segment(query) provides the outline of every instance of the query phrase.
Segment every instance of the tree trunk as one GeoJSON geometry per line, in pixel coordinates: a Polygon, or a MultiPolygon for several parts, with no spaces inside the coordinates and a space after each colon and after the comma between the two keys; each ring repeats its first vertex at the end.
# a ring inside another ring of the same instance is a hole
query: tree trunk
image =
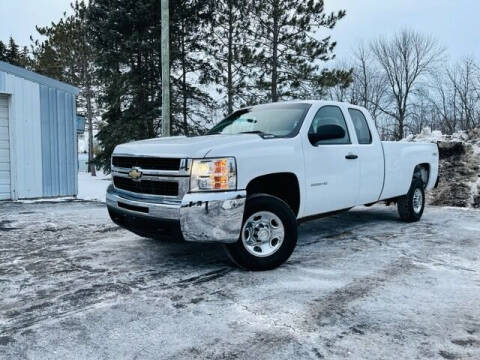
{"type": "Polygon", "coordinates": [[[368,90],[368,81],[369,81],[366,70],[366,65],[364,60],[362,60],[362,68],[363,84],[364,88],[363,89],[364,94],[363,95],[363,106],[364,108],[368,108],[368,95],[369,97],[368,90]]]}
{"type": "Polygon", "coordinates": [[[170,136],[172,129],[170,103],[170,25],[169,0],[161,0],[161,54],[160,58],[161,64],[162,91],[161,93],[162,101],[161,99],[162,107],[162,136],[170,136]]]}
{"type": "MultiPolygon", "coordinates": [[[[87,116],[88,128],[88,171],[92,176],[96,176],[96,168],[93,163],[94,157],[93,134],[93,122],[92,93],[92,75],[89,71],[89,63],[88,56],[86,53],[81,59],[81,70],[83,74],[85,81],[87,116]]],[[[85,25],[82,21],[82,27],[81,27],[83,43],[87,45],[87,38],[85,29],[85,25]]],[[[72,69],[74,68],[72,63],[72,69]]]]}
{"type": "Polygon", "coordinates": [[[93,163],[94,156],[93,155],[93,114],[91,98],[92,96],[91,85],[89,76],[88,76],[86,87],[86,101],[87,109],[88,133],[89,138],[88,143],[88,167],[89,171],[92,176],[96,176],[96,169],[93,163]]]}
{"type": "Polygon", "coordinates": [[[232,0],[228,1],[229,13],[228,36],[228,46],[227,69],[227,113],[230,114],[233,112],[233,75],[232,71],[233,53],[233,5],[232,0]]]}
{"type": "Polygon", "coordinates": [[[278,62],[277,58],[278,54],[278,0],[273,1],[273,32],[272,55],[272,68],[271,91],[271,98],[272,102],[277,102],[278,100],[277,86],[278,76],[277,72],[278,62]]]}
{"type": "Polygon", "coordinates": [[[186,77],[186,61],[185,40],[184,36],[185,32],[185,27],[183,21],[182,24],[182,32],[183,32],[181,41],[182,71],[182,86],[183,106],[182,110],[183,120],[184,134],[188,136],[188,130],[187,107],[187,100],[186,77]]]}
{"type": "Polygon", "coordinates": [[[405,114],[402,112],[400,112],[398,119],[398,131],[396,135],[396,139],[394,140],[401,140],[404,136],[404,122],[405,114]]]}

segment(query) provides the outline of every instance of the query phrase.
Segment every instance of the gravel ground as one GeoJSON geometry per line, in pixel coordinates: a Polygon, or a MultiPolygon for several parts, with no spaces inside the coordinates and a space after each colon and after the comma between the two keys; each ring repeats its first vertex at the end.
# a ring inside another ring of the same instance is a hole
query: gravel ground
{"type": "Polygon", "coordinates": [[[0,358],[113,359],[125,358],[178,359],[207,358],[230,359],[363,359],[415,358],[452,359],[480,359],[480,211],[428,207],[421,222],[413,224],[400,223],[394,209],[381,206],[354,209],[350,212],[300,225],[298,248],[287,264],[274,271],[259,273],[240,271],[229,264],[220,246],[155,241],[138,237],[118,228],[108,219],[104,204],[78,201],[53,203],[0,203],[0,358]]]}

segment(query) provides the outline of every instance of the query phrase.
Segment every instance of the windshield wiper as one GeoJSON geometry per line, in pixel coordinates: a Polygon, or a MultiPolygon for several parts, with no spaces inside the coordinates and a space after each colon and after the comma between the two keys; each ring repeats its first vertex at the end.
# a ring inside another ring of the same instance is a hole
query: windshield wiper
{"type": "Polygon", "coordinates": [[[258,130],[253,130],[255,131],[246,131],[238,133],[240,134],[257,134],[265,138],[266,137],[276,137],[276,135],[268,133],[266,133],[262,131],[258,130]]]}

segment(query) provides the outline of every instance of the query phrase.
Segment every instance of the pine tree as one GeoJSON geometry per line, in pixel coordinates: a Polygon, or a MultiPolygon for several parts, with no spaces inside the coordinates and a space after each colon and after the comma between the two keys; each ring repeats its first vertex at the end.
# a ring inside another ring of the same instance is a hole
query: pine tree
{"type": "Polygon", "coordinates": [[[27,46],[24,46],[20,52],[19,57],[20,66],[24,67],[30,70],[31,68],[32,70],[33,62],[33,61],[30,56],[30,52],[27,46]]]}
{"type": "Polygon", "coordinates": [[[248,103],[247,94],[247,89],[248,79],[251,75],[251,43],[247,26],[244,19],[248,16],[247,11],[247,2],[240,0],[219,0],[214,3],[214,14],[212,28],[212,34],[213,42],[210,53],[214,60],[213,63],[218,73],[219,77],[217,80],[217,90],[224,98],[225,103],[222,107],[226,114],[230,114],[234,108],[244,105],[248,103]]]}
{"type": "Polygon", "coordinates": [[[101,146],[101,151],[95,158],[95,162],[109,171],[111,154],[116,145],[129,141],[154,137],[157,133],[160,125],[161,92],[160,85],[160,1],[146,0],[119,0],[114,3],[109,0],[90,1],[88,20],[91,39],[97,55],[95,61],[97,78],[103,85],[98,98],[103,110],[102,119],[97,137],[101,146]]]}
{"type": "Polygon", "coordinates": [[[32,61],[30,57],[30,52],[26,46],[21,49],[19,45],[15,41],[11,36],[8,42],[8,46],[1,41],[0,42],[0,61],[4,61],[14,65],[30,69],[32,65],[32,61]]]}
{"type": "Polygon", "coordinates": [[[94,162],[94,149],[93,142],[94,136],[93,131],[94,121],[94,91],[98,86],[94,73],[94,50],[89,41],[89,31],[87,19],[87,5],[82,1],[77,1],[71,5],[75,13],[71,18],[72,25],[71,28],[72,40],[75,51],[76,59],[71,64],[76,67],[78,74],[78,83],[81,88],[81,95],[85,102],[86,115],[88,126],[88,163],[89,171],[92,176],[96,176],[96,168],[94,162]]]}
{"type": "Polygon", "coordinates": [[[17,45],[12,37],[10,37],[8,43],[8,45],[6,53],[7,62],[11,63],[11,64],[19,66],[21,65],[20,60],[20,55],[19,46],[17,45]]]}
{"type": "Polygon", "coordinates": [[[37,31],[40,35],[48,37],[47,39],[41,42],[35,40],[32,45],[33,49],[34,63],[33,67],[35,71],[49,77],[62,81],[67,81],[61,55],[55,44],[58,40],[52,39],[54,35],[54,31],[48,31],[47,28],[41,28],[37,27],[37,31]]]}
{"type": "Polygon", "coordinates": [[[170,14],[171,26],[170,38],[172,85],[172,103],[173,129],[174,133],[193,134],[200,133],[205,124],[205,110],[214,106],[213,100],[207,90],[206,85],[214,81],[218,75],[208,58],[205,49],[211,46],[210,35],[210,26],[212,19],[212,9],[207,1],[201,0],[175,0],[170,2],[170,14]]]}
{"type": "MultiPolygon", "coordinates": [[[[90,34],[97,56],[95,61],[98,80],[104,85],[99,93],[99,100],[104,111],[97,139],[100,141],[101,151],[96,158],[96,162],[108,170],[110,166],[110,157],[115,146],[119,143],[158,136],[161,128],[161,78],[160,53],[161,45],[160,0],[119,0],[114,3],[109,0],[96,0],[90,2],[88,14],[90,34]]],[[[208,37],[207,28],[211,18],[209,2],[202,0],[171,0],[170,5],[170,37],[172,134],[196,134],[202,130],[206,111],[213,107],[213,101],[208,92],[207,86],[215,77],[213,68],[204,56],[208,37]]]]}
{"type": "Polygon", "coordinates": [[[250,28],[255,39],[254,59],[258,67],[257,84],[258,89],[269,92],[264,99],[275,102],[281,99],[309,96],[319,86],[325,86],[342,80],[348,81],[349,72],[320,70],[320,63],[328,61],[334,57],[333,53],[336,43],[331,40],[330,36],[319,39],[319,32],[326,29],[332,30],[338,21],[347,14],[343,10],[336,13],[325,14],[324,0],[263,0],[252,2],[251,11],[252,22],[250,28]]]}
{"type": "Polygon", "coordinates": [[[7,48],[5,44],[0,40],[0,61],[7,61],[7,56],[6,51],[7,53],[7,48]]]}

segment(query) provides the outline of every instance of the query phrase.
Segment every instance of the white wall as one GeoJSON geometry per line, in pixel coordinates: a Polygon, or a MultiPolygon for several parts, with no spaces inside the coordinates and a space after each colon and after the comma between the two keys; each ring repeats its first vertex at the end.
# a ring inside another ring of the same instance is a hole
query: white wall
{"type": "Polygon", "coordinates": [[[11,94],[9,106],[10,131],[11,135],[10,144],[10,149],[13,195],[14,199],[42,197],[42,159],[41,136],[40,107],[40,90],[38,84],[4,72],[5,80],[3,92],[11,94]]]}

